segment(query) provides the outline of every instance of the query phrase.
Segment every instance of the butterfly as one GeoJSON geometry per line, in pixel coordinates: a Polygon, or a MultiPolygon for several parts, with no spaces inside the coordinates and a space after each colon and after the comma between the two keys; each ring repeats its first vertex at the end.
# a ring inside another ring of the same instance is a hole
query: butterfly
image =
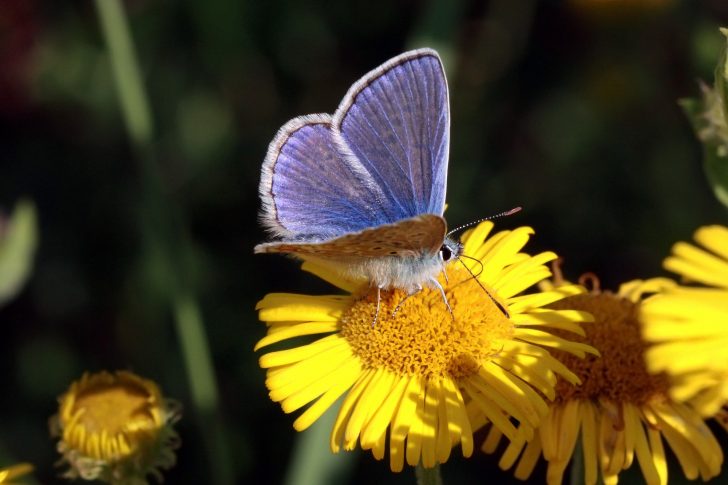
{"type": "Polygon", "coordinates": [[[400,54],[371,71],[351,86],[333,115],[311,114],[292,119],[280,129],[269,146],[262,170],[259,192],[262,201],[261,222],[275,240],[255,246],[254,253],[286,253],[309,260],[333,263],[349,276],[366,278],[378,290],[398,288],[412,295],[426,286],[439,289],[447,305],[447,299],[437,277],[448,261],[462,253],[462,245],[448,237],[444,216],[449,147],[450,118],[447,82],[442,62],[435,50],[423,48],[400,54]]]}

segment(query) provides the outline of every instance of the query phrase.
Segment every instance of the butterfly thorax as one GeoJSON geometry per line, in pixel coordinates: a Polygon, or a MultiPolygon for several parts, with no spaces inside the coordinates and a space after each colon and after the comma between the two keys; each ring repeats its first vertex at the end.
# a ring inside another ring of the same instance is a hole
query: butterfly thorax
{"type": "MultiPolygon", "coordinates": [[[[408,293],[413,293],[424,287],[430,287],[434,286],[432,282],[442,272],[449,261],[461,255],[463,245],[446,237],[438,252],[422,251],[407,257],[391,256],[360,258],[347,258],[335,262],[336,265],[346,277],[353,279],[362,279],[368,281],[371,286],[386,289],[399,288],[408,293]]],[[[327,257],[326,262],[330,265],[333,261],[327,257]]],[[[309,255],[306,259],[318,259],[309,255]]]]}

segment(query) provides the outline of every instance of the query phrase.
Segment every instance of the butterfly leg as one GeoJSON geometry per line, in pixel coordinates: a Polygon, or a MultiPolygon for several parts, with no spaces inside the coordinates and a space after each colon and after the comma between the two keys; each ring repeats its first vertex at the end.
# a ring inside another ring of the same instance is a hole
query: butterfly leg
{"type": "Polygon", "coordinates": [[[380,311],[381,299],[381,292],[382,286],[380,285],[381,286],[377,286],[377,302],[375,314],[374,318],[372,322],[372,326],[373,328],[376,324],[378,320],[378,316],[380,311]]]}
{"type": "Polygon", "coordinates": [[[446,296],[444,289],[437,279],[433,277],[431,277],[428,281],[435,287],[440,291],[441,295],[446,306],[450,314],[454,321],[454,315],[451,307],[446,296]]]}
{"type": "Polygon", "coordinates": [[[409,292],[396,306],[392,313],[392,317],[395,317],[400,308],[410,297],[415,295],[421,291],[422,291],[423,287],[419,284],[415,287],[414,291],[409,292]]]}
{"type": "Polygon", "coordinates": [[[443,263],[442,268],[442,273],[446,282],[446,284],[449,284],[449,281],[448,276],[446,270],[446,264],[443,263]]]}

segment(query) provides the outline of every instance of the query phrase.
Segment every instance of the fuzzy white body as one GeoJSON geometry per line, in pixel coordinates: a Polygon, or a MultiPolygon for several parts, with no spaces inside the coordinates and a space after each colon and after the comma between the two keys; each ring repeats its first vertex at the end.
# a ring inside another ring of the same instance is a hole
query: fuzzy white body
{"type": "Polygon", "coordinates": [[[443,270],[451,256],[460,256],[462,249],[460,244],[446,238],[442,246],[448,249],[447,260],[443,257],[443,250],[433,254],[421,253],[412,257],[387,256],[364,258],[350,258],[335,260],[328,258],[318,258],[314,255],[306,255],[305,259],[331,267],[333,262],[343,276],[349,279],[364,280],[368,281],[371,286],[383,289],[392,289],[399,288],[409,294],[415,293],[425,287],[440,288],[437,278],[443,270]]]}

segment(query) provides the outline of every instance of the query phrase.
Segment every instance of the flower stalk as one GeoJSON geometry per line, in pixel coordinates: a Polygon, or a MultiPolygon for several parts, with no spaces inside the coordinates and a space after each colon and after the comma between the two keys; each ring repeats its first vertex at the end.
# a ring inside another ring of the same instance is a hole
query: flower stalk
{"type": "Polygon", "coordinates": [[[192,396],[199,422],[207,425],[200,426],[211,466],[210,475],[212,483],[232,483],[232,469],[219,416],[217,387],[207,338],[200,310],[189,281],[194,280],[190,262],[191,246],[179,213],[165,194],[156,162],[156,156],[153,146],[154,130],[150,106],[144,88],[125,12],[120,0],[96,0],[98,17],[109,52],[113,73],[126,128],[140,164],[143,188],[143,206],[141,210],[146,248],[162,261],[165,280],[163,290],[173,313],[192,396]]]}

